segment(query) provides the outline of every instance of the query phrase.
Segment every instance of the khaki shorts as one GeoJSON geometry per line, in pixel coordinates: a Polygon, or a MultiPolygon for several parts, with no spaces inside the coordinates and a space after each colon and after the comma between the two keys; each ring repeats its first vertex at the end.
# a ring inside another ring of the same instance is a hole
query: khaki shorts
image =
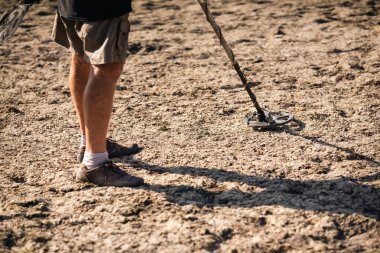
{"type": "Polygon", "coordinates": [[[64,18],[57,14],[56,16],[52,34],[52,40],[57,43],[71,50],[71,52],[84,58],[85,61],[91,64],[96,65],[112,63],[124,63],[128,54],[128,37],[130,30],[130,24],[128,18],[129,14],[107,20],[92,22],[84,22],[69,20],[64,18]]]}

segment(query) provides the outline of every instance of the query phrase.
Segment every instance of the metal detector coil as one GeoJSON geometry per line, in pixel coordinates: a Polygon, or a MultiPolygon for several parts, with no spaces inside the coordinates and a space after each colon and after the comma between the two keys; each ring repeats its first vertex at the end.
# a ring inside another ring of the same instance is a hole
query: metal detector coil
{"type": "Polygon", "coordinates": [[[245,122],[251,127],[255,129],[270,129],[275,128],[279,126],[284,125],[294,120],[294,118],[293,114],[282,112],[270,112],[263,110],[266,120],[264,121],[260,121],[259,114],[255,111],[251,116],[247,115],[245,119],[245,122]]]}

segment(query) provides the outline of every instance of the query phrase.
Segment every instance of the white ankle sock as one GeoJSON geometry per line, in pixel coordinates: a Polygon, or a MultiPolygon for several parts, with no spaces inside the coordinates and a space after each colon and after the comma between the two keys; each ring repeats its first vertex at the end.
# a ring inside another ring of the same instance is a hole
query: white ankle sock
{"type": "Polygon", "coordinates": [[[80,145],[81,146],[86,146],[86,135],[85,134],[81,134],[80,145]]]}
{"type": "Polygon", "coordinates": [[[105,162],[109,160],[108,154],[107,152],[101,153],[92,153],[85,151],[85,152],[82,164],[83,163],[88,169],[93,169],[100,166],[105,162]]]}

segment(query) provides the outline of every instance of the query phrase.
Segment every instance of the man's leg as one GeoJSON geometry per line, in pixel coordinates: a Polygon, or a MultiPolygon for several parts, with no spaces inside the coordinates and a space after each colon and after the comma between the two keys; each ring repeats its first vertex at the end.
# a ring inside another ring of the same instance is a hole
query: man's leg
{"type": "MultiPolygon", "coordinates": [[[[91,64],[86,62],[83,57],[73,54],[72,56],[70,73],[69,78],[69,85],[72,96],[72,100],[74,104],[81,131],[81,143],[77,157],[78,161],[82,163],[86,148],[86,128],[84,108],[84,96],[87,85],[89,82],[91,73],[91,80],[103,80],[106,74],[106,80],[100,82],[106,85],[109,83],[109,79],[115,79],[116,81],[112,80],[112,84],[108,85],[114,91],[116,82],[121,72],[122,64],[118,64],[121,66],[109,66],[114,64],[92,66],[91,64]],[[114,68],[121,69],[115,71],[114,68]],[[92,74],[96,72],[96,75],[92,74]]],[[[131,147],[127,147],[119,144],[116,142],[109,139],[107,142],[107,150],[109,153],[109,158],[131,155],[140,152],[141,148],[135,144],[131,147]]]]}
{"type": "Polygon", "coordinates": [[[106,138],[111,114],[116,83],[121,73],[123,67],[123,63],[111,63],[113,64],[91,65],[89,78],[84,93],[83,108],[85,124],[86,142],[86,152],[95,154],[96,153],[102,153],[106,152],[106,138]]]}
{"type": "Polygon", "coordinates": [[[109,160],[106,143],[106,137],[111,114],[116,83],[121,73],[123,66],[121,63],[111,63],[113,64],[91,65],[90,69],[90,73],[87,84],[85,88],[83,100],[83,111],[85,124],[86,140],[86,149],[81,167],[76,172],[76,180],[84,182],[90,182],[102,186],[108,186],[131,187],[143,185],[144,181],[142,178],[131,176],[109,160]]]}
{"type": "Polygon", "coordinates": [[[77,55],[72,54],[70,74],[69,77],[69,87],[71,92],[72,100],[74,104],[76,112],[77,117],[79,121],[82,136],[86,134],[85,131],[85,121],[83,109],[83,102],[85,89],[88,82],[90,70],[91,65],[89,63],[85,62],[83,58],[77,55]]]}
{"type": "Polygon", "coordinates": [[[73,100],[82,135],[86,135],[86,151],[93,153],[101,153],[106,151],[106,139],[109,121],[112,110],[113,99],[116,83],[122,71],[123,64],[118,63],[99,65],[92,65],[88,63],[80,56],[73,54],[72,56],[70,73],[69,78],[69,85],[73,100]]]}

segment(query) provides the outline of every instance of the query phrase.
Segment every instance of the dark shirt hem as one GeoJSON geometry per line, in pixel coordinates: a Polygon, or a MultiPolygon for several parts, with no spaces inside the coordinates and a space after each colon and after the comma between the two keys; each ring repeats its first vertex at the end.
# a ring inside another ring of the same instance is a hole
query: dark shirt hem
{"type": "Polygon", "coordinates": [[[62,17],[69,20],[83,22],[94,22],[107,20],[112,19],[117,17],[122,16],[128,13],[133,12],[131,11],[127,11],[127,12],[116,15],[109,16],[100,18],[99,19],[91,18],[84,18],[78,17],[66,16],[59,13],[59,11],[58,10],[58,14],[62,17]]]}
{"type": "Polygon", "coordinates": [[[58,11],[59,15],[67,19],[75,21],[89,22],[102,21],[112,19],[126,14],[132,12],[132,6],[131,4],[132,0],[115,0],[111,1],[101,0],[58,0],[58,11]]]}

